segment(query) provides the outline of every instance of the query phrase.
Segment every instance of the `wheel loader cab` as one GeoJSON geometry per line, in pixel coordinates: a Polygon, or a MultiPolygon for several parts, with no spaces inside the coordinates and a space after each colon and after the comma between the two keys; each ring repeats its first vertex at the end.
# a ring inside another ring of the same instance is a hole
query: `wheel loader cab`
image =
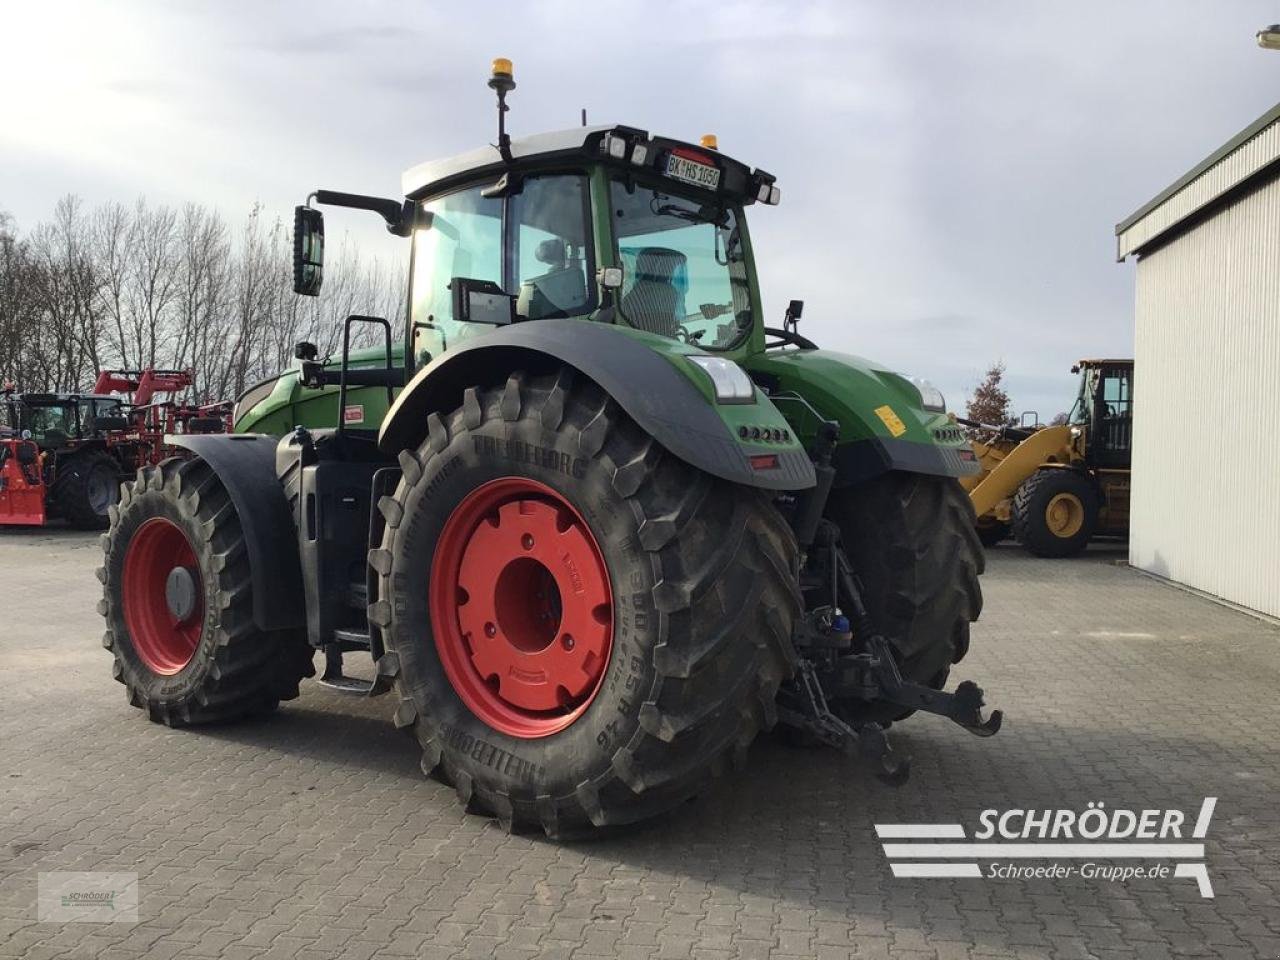
{"type": "Polygon", "coordinates": [[[1079,393],[1068,422],[1086,429],[1086,461],[1092,467],[1103,469],[1128,469],[1131,463],[1132,451],[1133,390],[1133,360],[1084,360],[1075,365],[1081,376],[1079,393]]]}

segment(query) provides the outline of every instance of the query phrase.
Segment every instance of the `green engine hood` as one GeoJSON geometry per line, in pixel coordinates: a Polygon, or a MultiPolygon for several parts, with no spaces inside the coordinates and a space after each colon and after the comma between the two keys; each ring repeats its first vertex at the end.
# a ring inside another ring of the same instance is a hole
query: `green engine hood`
{"type": "Polygon", "coordinates": [[[948,413],[925,409],[920,390],[907,378],[865,358],[833,351],[791,349],[767,351],[741,361],[806,443],[814,440],[821,420],[834,420],[840,424],[837,457],[840,481],[852,483],[889,469],[958,477],[979,472],[969,443],[948,413]]]}

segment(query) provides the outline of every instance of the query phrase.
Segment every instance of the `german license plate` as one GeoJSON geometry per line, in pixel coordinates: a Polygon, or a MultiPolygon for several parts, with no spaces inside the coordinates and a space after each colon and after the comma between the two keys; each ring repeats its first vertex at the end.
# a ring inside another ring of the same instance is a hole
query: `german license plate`
{"type": "Polygon", "coordinates": [[[709,190],[714,190],[718,187],[721,171],[715,166],[698,161],[672,151],[667,160],[666,175],[678,180],[709,190]]]}

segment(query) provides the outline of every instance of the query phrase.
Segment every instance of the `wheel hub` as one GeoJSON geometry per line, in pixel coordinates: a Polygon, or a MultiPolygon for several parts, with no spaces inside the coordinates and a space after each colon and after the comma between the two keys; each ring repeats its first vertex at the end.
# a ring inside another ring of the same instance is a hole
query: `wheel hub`
{"type": "Polygon", "coordinates": [[[162,517],[154,517],[141,525],[134,533],[125,552],[121,590],[124,619],[134,651],[145,666],[155,674],[170,675],[180,672],[193,658],[203,630],[204,594],[195,553],[185,533],[174,522],[162,517]]]}
{"type": "Polygon", "coordinates": [[[1070,538],[1080,531],[1084,522],[1084,507],[1079,498],[1069,493],[1060,493],[1052,498],[1046,507],[1046,525],[1053,534],[1061,538],[1070,538]]]}
{"type": "Polygon", "coordinates": [[[190,567],[180,566],[172,569],[167,578],[165,588],[165,597],[169,612],[176,623],[182,623],[190,619],[196,608],[198,600],[198,588],[196,582],[196,572],[190,567]]]}
{"type": "Polygon", "coordinates": [[[491,727],[515,736],[539,738],[562,729],[579,717],[599,689],[612,644],[612,593],[604,560],[589,527],[563,496],[543,484],[523,478],[505,478],[484,485],[467,496],[444,524],[433,563],[430,590],[432,624],[437,648],[450,682],[468,708],[491,727]]]}

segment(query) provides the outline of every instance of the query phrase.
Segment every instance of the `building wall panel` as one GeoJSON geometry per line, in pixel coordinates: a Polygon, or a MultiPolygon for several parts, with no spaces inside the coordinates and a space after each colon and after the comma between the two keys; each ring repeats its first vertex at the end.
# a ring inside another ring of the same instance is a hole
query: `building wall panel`
{"type": "Polygon", "coordinates": [[[1136,566],[1271,615],[1280,616],[1280,180],[1273,180],[1138,262],[1135,342],[1136,384],[1131,562],[1136,566]]]}

